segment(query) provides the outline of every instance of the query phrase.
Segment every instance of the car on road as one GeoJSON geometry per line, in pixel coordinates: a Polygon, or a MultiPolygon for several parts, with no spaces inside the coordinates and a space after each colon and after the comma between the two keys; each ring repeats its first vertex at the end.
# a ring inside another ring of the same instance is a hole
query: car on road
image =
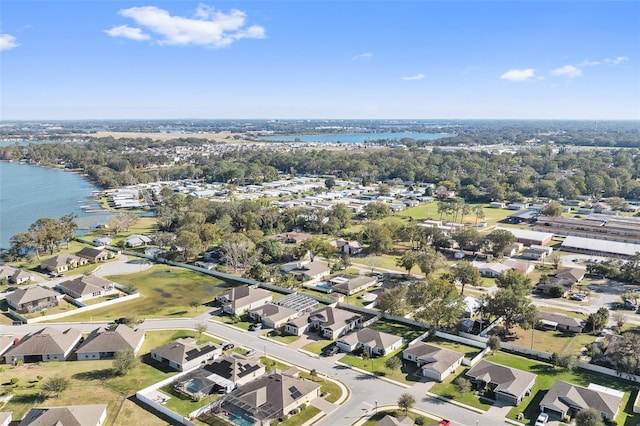
{"type": "Polygon", "coordinates": [[[549,416],[547,413],[540,413],[535,422],[535,426],[543,426],[548,423],[549,416]]]}
{"type": "Polygon", "coordinates": [[[570,296],[570,300],[579,301],[584,301],[586,297],[586,295],[582,294],[573,294],[570,296]]]}
{"type": "Polygon", "coordinates": [[[222,342],[222,350],[225,351],[233,349],[236,346],[232,343],[228,342],[224,342],[223,344],[222,342]]]}
{"type": "Polygon", "coordinates": [[[262,328],[262,324],[260,323],[254,323],[249,326],[249,331],[253,331],[260,330],[262,328]]]}

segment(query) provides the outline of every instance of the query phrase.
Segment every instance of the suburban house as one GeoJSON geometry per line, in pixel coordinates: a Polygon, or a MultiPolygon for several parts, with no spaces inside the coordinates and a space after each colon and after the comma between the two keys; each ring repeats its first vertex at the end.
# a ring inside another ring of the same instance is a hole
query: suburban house
{"type": "Polygon", "coordinates": [[[139,329],[134,330],[123,324],[119,324],[115,329],[99,328],[91,332],[85,339],[76,351],[78,361],[87,360],[93,360],[114,359],[117,351],[124,350],[131,350],[136,355],[142,346],[145,336],[144,331],[139,329]]]}
{"type": "Polygon", "coordinates": [[[5,363],[14,365],[20,361],[27,363],[58,361],[63,361],[67,360],[73,350],[80,341],[82,337],[82,333],[75,329],[70,328],[62,332],[52,328],[47,327],[33,333],[27,334],[16,344],[4,354],[5,363]]]}
{"type": "Polygon", "coordinates": [[[352,352],[359,348],[361,348],[373,356],[383,356],[394,351],[402,345],[403,341],[402,337],[369,328],[364,328],[345,335],[338,340],[336,344],[343,352],[352,352]]]}
{"type": "Polygon", "coordinates": [[[518,272],[524,275],[528,275],[535,270],[535,264],[528,262],[518,260],[514,259],[505,259],[503,264],[509,267],[513,270],[518,272]]]}
{"type": "Polygon", "coordinates": [[[492,263],[481,262],[477,261],[473,261],[472,265],[478,269],[480,273],[483,277],[488,277],[493,278],[498,277],[501,273],[512,269],[508,266],[501,263],[492,262],[492,263]]]}
{"type": "Polygon", "coordinates": [[[317,330],[322,337],[332,340],[341,336],[352,330],[359,328],[362,322],[362,318],[360,314],[353,312],[329,306],[313,311],[309,315],[309,330],[317,330]]]}
{"type": "Polygon", "coordinates": [[[519,253],[523,250],[524,246],[523,244],[518,242],[513,242],[515,243],[511,244],[504,249],[503,254],[503,255],[507,257],[511,257],[519,253]]]}
{"type": "Polygon", "coordinates": [[[298,378],[289,369],[281,373],[274,372],[259,378],[246,384],[223,397],[221,408],[226,412],[244,419],[250,419],[248,425],[257,422],[261,424],[268,424],[303,404],[308,404],[320,395],[320,385],[315,382],[298,378]]]}
{"type": "Polygon", "coordinates": [[[112,293],[114,289],[114,283],[106,279],[95,276],[84,276],[84,275],[71,280],[67,280],[55,286],[58,290],[71,297],[78,300],[85,300],[103,296],[112,293]]]}
{"type": "Polygon", "coordinates": [[[388,414],[375,424],[378,426],[414,426],[414,421],[409,416],[395,417],[388,414]]]}
{"type": "Polygon", "coordinates": [[[363,275],[356,275],[342,274],[329,279],[328,282],[332,290],[349,296],[365,290],[377,284],[377,280],[375,277],[363,275]]]}
{"type": "Polygon", "coordinates": [[[440,381],[444,380],[447,376],[455,371],[457,367],[461,365],[464,355],[460,353],[422,342],[418,342],[403,351],[403,359],[410,361],[415,362],[421,370],[423,376],[431,378],[440,381]]]}
{"type": "Polygon", "coordinates": [[[547,282],[539,283],[535,285],[534,290],[537,292],[547,295],[552,295],[552,288],[559,286],[562,288],[562,297],[568,297],[573,287],[574,283],[567,280],[563,280],[552,278],[547,282]]]}
{"type": "Polygon", "coordinates": [[[531,391],[536,379],[537,375],[520,370],[507,367],[489,362],[485,360],[481,360],[465,374],[472,382],[477,390],[481,391],[484,397],[498,401],[502,401],[517,406],[531,391]]]}
{"type": "Polygon", "coordinates": [[[532,245],[525,250],[524,250],[520,256],[523,259],[538,261],[543,261],[553,252],[553,248],[551,247],[539,245],[532,245]]]}
{"type": "Polygon", "coordinates": [[[586,321],[575,318],[553,312],[540,311],[539,313],[540,323],[546,328],[554,330],[577,333],[582,333],[586,321]]]}
{"type": "Polygon", "coordinates": [[[239,286],[226,291],[219,295],[217,299],[222,305],[223,312],[233,315],[238,315],[255,308],[263,305],[272,300],[272,293],[269,291],[255,287],[243,286],[239,286]]]}
{"type": "Polygon", "coordinates": [[[566,280],[574,283],[578,283],[582,281],[586,273],[586,270],[581,268],[564,268],[556,271],[555,278],[562,280],[566,280]]]}
{"type": "Polygon", "coordinates": [[[181,338],[151,350],[151,358],[161,363],[165,364],[178,371],[185,371],[193,368],[209,360],[214,359],[222,354],[222,350],[220,346],[215,345],[212,343],[205,343],[198,346],[194,338],[181,338]]]}
{"type": "Polygon", "coordinates": [[[253,321],[262,323],[266,327],[273,328],[277,328],[286,323],[286,322],[299,316],[301,314],[296,310],[270,303],[267,303],[259,307],[253,309],[249,311],[249,315],[253,321]]]}
{"type": "Polygon", "coordinates": [[[309,328],[310,324],[309,319],[309,314],[292,319],[288,321],[284,324],[284,330],[283,328],[284,333],[291,335],[300,336],[306,332],[309,328]]]}
{"type": "Polygon", "coordinates": [[[107,246],[111,244],[112,243],[112,239],[110,237],[106,236],[100,236],[102,237],[98,237],[94,238],[93,243],[98,245],[99,246],[107,246]]]}
{"type": "Polygon", "coordinates": [[[27,271],[7,265],[0,265],[0,281],[6,281],[10,283],[18,284],[22,284],[31,281],[34,275],[27,271]]]}
{"type": "Polygon", "coordinates": [[[80,251],[76,252],[76,256],[84,258],[93,263],[106,261],[114,257],[113,253],[102,250],[95,248],[87,247],[83,247],[80,251]]]}
{"type": "Polygon", "coordinates": [[[151,243],[151,239],[149,237],[142,235],[136,234],[128,236],[125,240],[125,246],[128,247],[132,248],[141,246],[146,245],[151,243]]]}
{"type": "Polygon", "coordinates": [[[88,263],[87,259],[71,254],[64,253],[58,255],[51,258],[46,259],[41,262],[41,268],[47,270],[51,272],[58,273],[64,272],[77,267],[88,263]]]}
{"type": "Polygon", "coordinates": [[[552,418],[563,420],[566,415],[574,415],[582,409],[592,408],[598,411],[602,417],[611,420],[615,418],[620,408],[624,392],[619,391],[594,384],[590,384],[588,388],[572,384],[562,381],[556,381],[553,386],[545,395],[540,403],[540,410],[548,414],[552,418]]]}
{"type": "Polygon", "coordinates": [[[324,264],[316,261],[311,262],[305,261],[289,262],[281,266],[281,270],[285,273],[291,274],[301,280],[312,280],[317,281],[329,275],[332,270],[324,264]]]}
{"type": "Polygon", "coordinates": [[[58,306],[60,294],[48,288],[37,285],[37,286],[16,289],[12,294],[6,296],[6,300],[10,308],[22,313],[31,313],[58,306]]]}
{"type": "Polygon", "coordinates": [[[238,386],[241,386],[264,375],[266,371],[266,367],[258,361],[258,362],[250,360],[239,354],[233,354],[218,358],[209,362],[181,377],[179,382],[175,386],[176,390],[191,396],[203,397],[210,394],[216,393],[223,388],[225,394],[230,392],[238,386]]]}
{"type": "Polygon", "coordinates": [[[77,426],[102,426],[106,420],[107,412],[107,404],[96,404],[94,405],[79,405],[55,407],[45,407],[31,408],[20,422],[18,426],[70,425],[77,426]]]}
{"type": "Polygon", "coordinates": [[[347,241],[343,239],[338,239],[331,242],[330,244],[335,247],[341,253],[347,254],[351,256],[360,254],[363,249],[362,245],[356,241],[347,241]]]}

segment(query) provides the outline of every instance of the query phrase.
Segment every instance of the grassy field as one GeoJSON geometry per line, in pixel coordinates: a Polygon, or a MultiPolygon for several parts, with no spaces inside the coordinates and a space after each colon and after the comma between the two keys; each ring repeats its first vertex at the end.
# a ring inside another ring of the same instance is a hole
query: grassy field
{"type": "Polygon", "coordinates": [[[393,335],[400,336],[407,342],[411,341],[418,337],[426,331],[421,329],[404,324],[388,321],[381,321],[376,322],[368,327],[382,332],[393,334],[393,335]]]}
{"type": "MultiPolygon", "coordinates": [[[[415,207],[409,208],[396,214],[397,217],[410,218],[414,220],[422,220],[429,219],[440,220],[440,215],[437,208],[437,202],[433,202],[429,203],[425,203],[415,207]]],[[[483,219],[478,218],[478,222],[486,221],[489,227],[493,225],[506,218],[510,214],[514,212],[506,209],[495,209],[486,207],[486,204],[479,204],[482,205],[485,218],[483,219]]],[[[469,215],[464,218],[463,222],[473,224],[477,221],[474,215],[469,215]]],[[[441,219],[445,220],[452,220],[453,217],[444,215],[441,219]]],[[[468,204],[473,208],[478,204],[468,204]]]]}
{"type": "Polygon", "coordinates": [[[453,399],[458,402],[464,404],[483,410],[488,410],[492,405],[482,401],[475,394],[474,390],[462,393],[458,391],[453,383],[458,377],[465,377],[465,373],[471,368],[465,368],[462,370],[458,369],[459,374],[454,373],[445,378],[443,382],[434,384],[430,391],[438,395],[453,399]]]}
{"type": "Polygon", "coordinates": [[[201,305],[213,301],[217,295],[225,290],[226,283],[207,275],[181,268],[171,267],[164,265],[155,265],[150,268],[137,274],[107,277],[111,280],[136,289],[140,294],[140,298],[68,317],[64,321],[108,320],[121,317],[156,318],[189,317],[196,316],[203,309],[190,307],[191,301],[198,301],[201,305]]]}
{"type": "Polygon", "coordinates": [[[493,362],[537,374],[537,378],[531,394],[520,405],[509,412],[508,417],[514,421],[519,413],[525,413],[523,422],[527,424],[536,418],[539,412],[539,404],[547,390],[551,388],[556,381],[560,380],[586,387],[591,383],[597,384],[625,391],[625,395],[622,402],[622,408],[616,419],[618,425],[634,426],[640,422],[640,414],[633,414],[632,408],[633,404],[633,397],[637,396],[638,388],[636,384],[618,379],[613,377],[579,369],[568,371],[553,367],[549,364],[528,359],[523,357],[502,353],[497,353],[488,359],[493,362]]]}
{"type": "Polygon", "coordinates": [[[561,355],[572,343],[577,335],[570,333],[565,333],[557,331],[532,329],[528,330],[523,330],[516,326],[511,330],[516,333],[517,339],[508,342],[508,343],[522,347],[550,353],[556,352],[561,355]]]}
{"type": "Polygon", "coordinates": [[[432,344],[436,346],[451,350],[456,352],[464,354],[466,358],[471,359],[481,352],[482,349],[456,342],[448,340],[433,336],[427,339],[426,343],[432,344]]]}
{"type": "Polygon", "coordinates": [[[420,378],[415,373],[419,370],[412,364],[408,364],[396,370],[390,370],[385,367],[386,360],[393,357],[398,358],[402,362],[402,351],[407,348],[405,344],[398,349],[383,357],[377,357],[366,359],[353,355],[344,355],[339,361],[352,366],[379,376],[383,376],[386,378],[410,385],[415,384],[420,378]]]}
{"type": "Polygon", "coordinates": [[[315,354],[320,355],[330,346],[335,342],[332,340],[326,340],[322,339],[315,342],[310,343],[302,347],[301,349],[315,354]]]}

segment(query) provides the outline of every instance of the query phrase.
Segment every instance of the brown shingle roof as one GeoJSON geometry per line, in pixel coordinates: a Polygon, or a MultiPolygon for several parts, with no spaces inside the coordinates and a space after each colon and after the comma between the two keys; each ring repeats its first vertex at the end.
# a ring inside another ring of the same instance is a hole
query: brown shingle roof
{"type": "Polygon", "coordinates": [[[30,409],[18,426],[93,426],[97,425],[107,409],[107,404],[99,404],[97,405],[83,405],[56,407],[50,407],[34,408],[30,409]]]}
{"type": "Polygon", "coordinates": [[[4,355],[5,357],[27,355],[56,354],[66,353],[81,337],[81,332],[71,328],[61,332],[53,328],[47,327],[25,336],[19,343],[8,350],[4,355]]]}
{"type": "Polygon", "coordinates": [[[25,288],[19,288],[11,294],[6,297],[6,299],[12,301],[14,304],[19,305],[52,297],[56,297],[60,294],[48,288],[37,285],[38,286],[34,286],[25,288]]]}
{"type": "Polygon", "coordinates": [[[143,330],[134,330],[123,324],[119,324],[114,330],[99,328],[91,332],[80,347],[78,348],[77,353],[108,352],[115,352],[128,349],[135,351],[143,339],[145,335],[143,330]]]}

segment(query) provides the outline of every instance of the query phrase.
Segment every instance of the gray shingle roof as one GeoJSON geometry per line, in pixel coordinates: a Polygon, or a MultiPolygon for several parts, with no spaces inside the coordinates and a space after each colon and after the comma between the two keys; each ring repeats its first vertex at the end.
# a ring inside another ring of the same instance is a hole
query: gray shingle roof
{"type": "Polygon", "coordinates": [[[214,351],[219,348],[212,343],[206,343],[198,346],[193,338],[182,338],[153,349],[152,352],[161,357],[168,360],[181,365],[192,360],[214,351]]]}
{"type": "Polygon", "coordinates": [[[95,405],[83,405],[56,407],[31,408],[24,418],[19,424],[19,426],[96,426],[108,407],[105,403],[95,405]]]}
{"type": "Polygon", "coordinates": [[[143,330],[134,330],[123,324],[119,324],[114,330],[99,328],[91,332],[76,352],[79,353],[105,352],[116,352],[120,350],[124,350],[129,349],[133,351],[139,346],[140,342],[144,339],[145,335],[143,330]]]}
{"type": "Polygon", "coordinates": [[[6,299],[12,301],[16,305],[20,305],[31,302],[52,297],[56,297],[60,294],[48,288],[37,285],[38,286],[34,286],[25,288],[19,288],[11,294],[6,297],[6,299]]]}
{"type": "Polygon", "coordinates": [[[4,355],[5,357],[12,356],[30,355],[51,354],[59,354],[67,352],[81,336],[81,332],[71,328],[61,332],[56,329],[47,327],[23,337],[18,344],[9,349],[4,355]]]}
{"type": "Polygon", "coordinates": [[[591,407],[601,412],[607,413],[614,417],[620,406],[622,398],[603,392],[599,392],[562,381],[556,381],[553,386],[546,394],[540,403],[541,406],[545,406],[560,409],[565,412],[571,407],[577,408],[581,409],[591,407]]]}
{"type": "Polygon", "coordinates": [[[475,379],[484,381],[486,383],[491,383],[496,385],[495,391],[505,393],[519,397],[532,386],[537,376],[535,374],[516,369],[511,368],[496,364],[482,360],[466,373],[466,375],[475,379]]]}
{"type": "Polygon", "coordinates": [[[369,346],[371,348],[385,349],[395,343],[402,340],[402,337],[369,328],[363,328],[339,339],[346,342],[352,346],[357,343],[369,346]]]}
{"type": "Polygon", "coordinates": [[[439,373],[443,373],[461,358],[465,355],[448,349],[438,347],[423,342],[419,342],[404,349],[403,354],[411,354],[423,363],[427,364],[427,368],[431,369],[439,373]]]}

